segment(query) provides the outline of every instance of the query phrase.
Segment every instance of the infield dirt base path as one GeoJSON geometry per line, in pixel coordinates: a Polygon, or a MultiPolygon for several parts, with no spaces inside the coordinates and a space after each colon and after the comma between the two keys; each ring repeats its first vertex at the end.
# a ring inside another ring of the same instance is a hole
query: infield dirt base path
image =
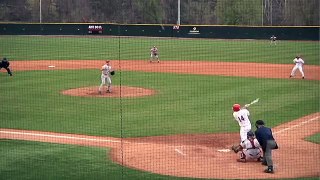
{"type": "MultiPolygon", "coordinates": [[[[235,160],[239,157],[234,153],[226,150],[233,144],[237,144],[238,133],[210,134],[197,134],[183,135],[163,136],[139,138],[124,138],[102,137],[82,135],[7,129],[0,129],[0,138],[11,139],[17,139],[34,141],[104,147],[112,148],[110,155],[114,161],[122,165],[132,168],[159,174],[182,177],[209,178],[226,179],[224,178],[243,179],[288,178],[303,177],[320,177],[320,163],[319,145],[305,141],[304,138],[320,132],[320,113],[315,113],[273,128],[274,135],[280,147],[278,150],[273,151],[273,156],[275,167],[275,174],[267,174],[262,171],[266,168],[257,162],[240,163],[235,160]]],[[[174,62],[148,63],[144,61],[112,61],[112,65],[116,68],[124,70],[155,72],[164,72],[232,76],[267,78],[287,78],[290,73],[292,66],[287,65],[283,65],[244,63],[221,63],[199,62],[174,62]]],[[[91,68],[98,69],[103,63],[103,61],[16,61],[12,63],[13,70],[49,70],[48,66],[56,66],[50,70],[57,69],[76,69],[91,68]]],[[[319,75],[320,69],[316,66],[305,66],[307,80],[319,80],[319,75]]]]}
{"type": "MultiPolygon", "coordinates": [[[[188,61],[161,61],[161,63],[148,63],[148,61],[136,60],[111,60],[111,66],[117,70],[135,71],[154,72],[166,72],[186,74],[216,75],[225,76],[251,77],[256,78],[289,78],[293,65],[283,64],[250,63],[220,62],[188,61]]],[[[13,71],[20,70],[43,70],[66,69],[95,69],[99,70],[104,63],[102,60],[67,60],[63,61],[49,60],[31,61],[12,61],[10,66],[13,71]],[[49,66],[54,66],[54,68],[47,67],[49,66]]],[[[320,80],[320,66],[306,65],[305,64],[304,69],[306,80],[320,80]]],[[[300,79],[301,77],[298,71],[296,78],[300,79]]]]}

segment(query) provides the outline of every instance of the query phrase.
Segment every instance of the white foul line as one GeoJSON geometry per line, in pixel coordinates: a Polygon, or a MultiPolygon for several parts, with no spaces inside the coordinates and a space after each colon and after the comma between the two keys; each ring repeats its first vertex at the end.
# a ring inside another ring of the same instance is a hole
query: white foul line
{"type": "Polygon", "coordinates": [[[184,156],[186,156],[186,154],[181,151],[177,148],[175,148],[175,151],[184,156]]]}
{"type": "Polygon", "coordinates": [[[320,116],[318,116],[314,118],[308,120],[295,125],[287,128],[285,128],[281,130],[274,133],[275,134],[276,134],[289,130],[303,125],[304,124],[308,123],[315,120],[319,118],[320,116]]]}
{"type": "Polygon", "coordinates": [[[66,139],[83,140],[99,142],[105,142],[120,143],[121,141],[114,140],[100,139],[92,138],[76,137],[71,136],[57,135],[42,134],[36,133],[19,132],[2,131],[0,131],[0,133],[9,134],[26,135],[42,137],[46,137],[57,138],[66,139]]]}

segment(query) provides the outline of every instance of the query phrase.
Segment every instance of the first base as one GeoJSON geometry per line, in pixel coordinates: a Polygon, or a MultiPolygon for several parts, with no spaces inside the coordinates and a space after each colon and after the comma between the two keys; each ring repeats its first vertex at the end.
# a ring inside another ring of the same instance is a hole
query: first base
{"type": "Polygon", "coordinates": [[[54,68],[56,66],[53,65],[51,65],[47,67],[51,68],[54,68]]]}

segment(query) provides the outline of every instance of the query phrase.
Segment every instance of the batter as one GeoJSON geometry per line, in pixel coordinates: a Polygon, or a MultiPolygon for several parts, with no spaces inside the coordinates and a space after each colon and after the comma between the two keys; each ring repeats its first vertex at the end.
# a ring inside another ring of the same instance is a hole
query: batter
{"type": "Polygon", "coordinates": [[[247,134],[251,129],[251,123],[249,118],[250,114],[250,113],[247,108],[250,105],[245,105],[242,109],[241,106],[238,104],[234,104],[233,107],[233,116],[234,118],[238,123],[240,127],[240,136],[241,142],[247,139],[247,134]]]}

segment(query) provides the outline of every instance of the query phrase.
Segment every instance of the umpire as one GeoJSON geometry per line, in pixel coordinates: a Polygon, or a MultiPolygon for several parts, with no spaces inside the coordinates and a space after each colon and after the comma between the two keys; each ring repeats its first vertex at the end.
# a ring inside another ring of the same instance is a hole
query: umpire
{"type": "Polygon", "coordinates": [[[9,67],[10,65],[9,60],[8,62],[7,58],[4,57],[2,61],[0,63],[0,70],[3,68],[7,70],[7,72],[11,77],[12,75],[12,73],[9,67]]]}
{"type": "Polygon", "coordinates": [[[273,167],[272,154],[272,150],[274,149],[278,149],[278,146],[272,134],[272,130],[270,128],[266,127],[265,128],[265,124],[263,120],[257,120],[255,124],[255,125],[257,128],[257,130],[255,132],[256,138],[260,144],[262,148],[263,152],[263,160],[262,164],[268,166],[266,170],[263,172],[268,173],[273,173],[274,171],[273,167]]]}

